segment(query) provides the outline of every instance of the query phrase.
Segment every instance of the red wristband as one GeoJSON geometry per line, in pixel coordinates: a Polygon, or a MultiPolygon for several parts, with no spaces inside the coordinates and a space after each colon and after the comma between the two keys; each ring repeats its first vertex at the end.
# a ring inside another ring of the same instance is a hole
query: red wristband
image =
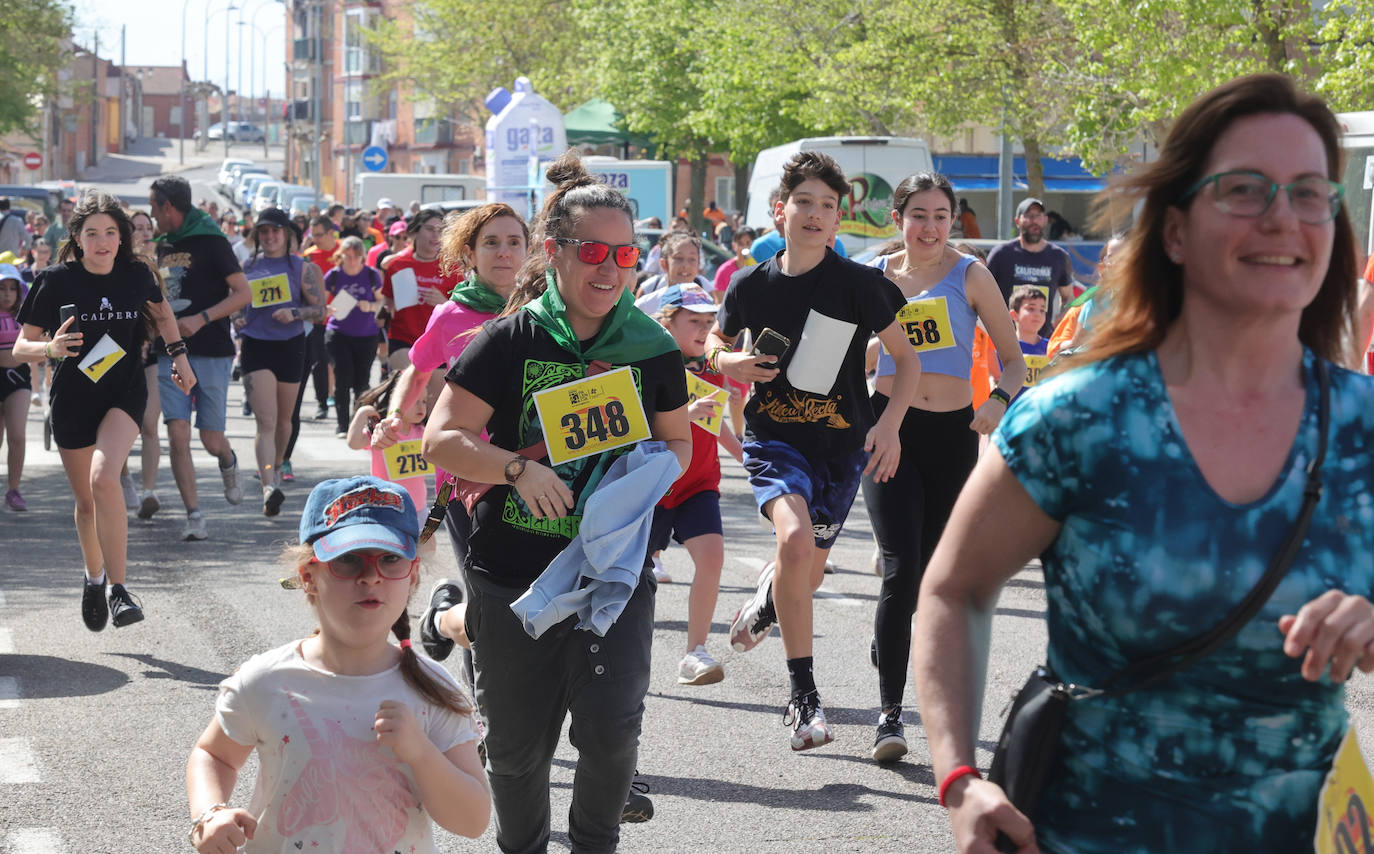
{"type": "Polygon", "coordinates": [[[982,780],[982,774],[974,767],[967,765],[961,765],[952,770],[944,779],[938,788],[938,802],[941,807],[947,807],[946,796],[949,788],[959,779],[965,776],[972,776],[982,780]]]}

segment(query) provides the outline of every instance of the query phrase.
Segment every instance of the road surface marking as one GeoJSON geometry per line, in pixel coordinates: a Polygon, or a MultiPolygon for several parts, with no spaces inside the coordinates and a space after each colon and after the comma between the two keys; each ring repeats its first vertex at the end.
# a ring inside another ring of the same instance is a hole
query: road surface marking
{"type": "Polygon", "coordinates": [[[39,778],[37,767],[28,739],[24,738],[0,738],[0,784],[29,783],[38,782],[39,778]]]}
{"type": "Polygon", "coordinates": [[[6,655],[15,653],[12,633],[10,629],[4,628],[0,628],[0,655],[6,655]]]}
{"type": "Polygon", "coordinates": [[[5,837],[4,850],[18,854],[66,854],[66,850],[55,828],[22,828],[10,832],[5,837]]]}

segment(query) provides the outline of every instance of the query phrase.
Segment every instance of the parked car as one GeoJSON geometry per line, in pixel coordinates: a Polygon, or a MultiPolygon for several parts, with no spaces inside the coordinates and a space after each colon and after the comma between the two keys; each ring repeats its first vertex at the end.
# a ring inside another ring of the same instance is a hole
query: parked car
{"type": "Polygon", "coordinates": [[[60,199],[57,192],[51,189],[30,185],[0,185],[0,195],[9,198],[12,210],[26,212],[30,210],[42,213],[51,221],[56,219],[60,199]]]}
{"type": "Polygon", "coordinates": [[[230,168],[227,181],[220,188],[221,193],[232,200],[235,196],[235,191],[241,184],[243,178],[248,175],[257,174],[264,175],[268,174],[264,167],[252,164],[234,166],[230,168]]]}
{"type": "Polygon", "coordinates": [[[486,204],[485,200],[471,199],[463,199],[459,200],[452,200],[432,202],[421,205],[422,209],[434,209],[442,211],[446,215],[455,211],[460,212],[472,209],[486,204]]]}
{"type": "Polygon", "coordinates": [[[307,214],[312,206],[317,207],[321,212],[334,202],[333,198],[327,195],[321,196],[315,196],[313,190],[306,193],[294,193],[289,196],[289,200],[279,205],[293,217],[299,214],[307,214]]]}
{"type": "Polygon", "coordinates": [[[246,209],[250,208],[256,193],[257,187],[266,182],[275,180],[269,175],[250,174],[239,188],[235,199],[238,204],[246,209]]]}
{"type": "Polygon", "coordinates": [[[238,204],[243,204],[240,198],[241,192],[247,180],[253,177],[266,178],[270,177],[269,173],[260,167],[254,167],[236,173],[231,182],[230,186],[226,189],[225,194],[230,200],[238,204]]]}
{"type": "MultiPolygon", "coordinates": [[[[702,240],[703,261],[700,274],[709,280],[713,280],[716,271],[725,261],[735,257],[733,252],[709,240],[702,240]]],[[[666,232],[665,229],[642,228],[637,231],[635,238],[641,249],[640,268],[646,262],[650,251],[661,239],[666,232]]]]}
{"type": "Polygon", "coordinates": [[[230,141],[255,143],[262,144],[265,140],[265,131],[261,127],[249,122],[230,122],[230,141]]]}
{"type": "Polygon", "coordinates": [[[233,177],[233,171],[235,167],[250,167],[255,166],[254,161],[240,158],[228,158],[223,161],[218,173],[218,185],[222,191],[229,186],[233,177]]]}
{"type": "MultiPolygon", "coordinates": [[[[252,123],[230,121],[228,125],[228,135],[231,142],[249,142],[262,143],[265,139],[265,131],[260,127],[252,123]]],[[[206,139],[211,140],[223,140],[226,132],[224,124],[218,122],[209,126],[206,132],[206,139]]],[[[195,138],[199,138],[198,133],[195,138]]]]}
{"type": "Polygon", "coordinates": [[[279,181],[267,180],[258,184],[254,192],[249,208],[255,216],[262,211],[275,206],[279,191],[283,185],[279,181]]]}

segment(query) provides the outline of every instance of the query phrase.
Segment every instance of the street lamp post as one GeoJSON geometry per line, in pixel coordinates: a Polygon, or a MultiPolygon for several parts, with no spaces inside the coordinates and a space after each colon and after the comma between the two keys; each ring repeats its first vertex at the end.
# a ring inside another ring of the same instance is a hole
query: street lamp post
{"type": "MultiPolygon", "coordinates": [[[[227,28],[228,13],[238,8],[231,3],[224,8],[212,11],[208,9],[211,0],[207,0],[207,10],[203,30],[202,50],[203,54],[203,69],[202,78],[207,84],[210,80],[208,69],[208,31],[211,18],[221,12],[225,12],[227,28]]],[[[207,126],[203,131],[202,142],[208,148],[208,103],[207,106],[207,126]]],[[[226,85],[223,95],[223,100],[226,105],[228,89],[226,85]]],[[[224,108],[222,107],[221,125],[225,123],[224,108]]],[[[228,60],[226,48],[226,69],[228,60]]],[[[208,101],[208,94],[204,95],[208,101]]]]}
{"type": "Polygon", "coordinates": [[[231,3],[225,10],[226,14],[225,41],[225,84],[222,98],[221,121],[225,160],[229,157],[230,132],[229,128],[228,111],[229,107],[228,100],[230,88],[229,63],[230,57],[230,44],[231,28],[227,26],[227,13],[239,9],[239,7],[231,3]]]}
{"type": "Polygon", "coordinates": [[[179,164],[184,165],[184,150],[186,135],[186,75],[185,71],[186,63],[186,25],[188,9],[191,0],[184,0],[183,7],[181,33],[181,68],[179,80],[180,102],[180,109],[179,132],[180,137],[179,148],[179,164]]]}

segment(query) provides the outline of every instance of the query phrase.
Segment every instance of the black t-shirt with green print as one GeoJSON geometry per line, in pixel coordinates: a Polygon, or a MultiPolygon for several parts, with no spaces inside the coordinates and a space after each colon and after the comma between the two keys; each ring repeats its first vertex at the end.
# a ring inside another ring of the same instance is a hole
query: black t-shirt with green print
{"type": "MultiPolygon", "coordinates": [[[[544,438],[536,413],[533,394],[584,377],[583,363],[554,342],[553,337],[523,311],[485,323],[448,373],[446,378],[484,401],[495,410],[487,427],[490,444],[513,451],[535,444],[544,438]]],[[[576,497],[575,509],[564,519],[539,519],[532,517],[517,491],[502,483],[490,488],[474,509],[469,569],[483,574],[503,587],[522,588],[532,583],[577,534],[586,502],[615,458],[628,451],[628,447],[560,464],[554,469],[576,497]]],[[[655,413],[673,411],[688,403],[681,353],[677,349],[630,364],[650,424],[655,413]]],[[[539,461],[548,466],[547,456],[539,461]]]]}

